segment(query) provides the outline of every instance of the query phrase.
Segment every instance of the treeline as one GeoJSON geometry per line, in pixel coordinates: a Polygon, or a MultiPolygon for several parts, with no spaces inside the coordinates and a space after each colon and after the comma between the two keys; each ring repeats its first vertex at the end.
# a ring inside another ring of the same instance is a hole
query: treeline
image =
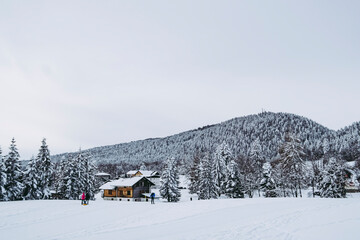
{"type": "Polygon", "coordinates": [[[61,161],[55,164],[51,162],[50,156],[50,152],[46,143],[46,139],[43,139],[37,156],[32,158],[25,167],[21,167],[20,158],[14,137],[10,146],[8,155],[3,156],[0,148],[0,201],[28,200],[47,199],[53,198],[62,199],[78,199],[81,192],[87,192],[93,197],[97,188],[96,184],[95,173],[96,169],[90,160],[90,156],[80,151],[71,157],[62,159],[61,161]]]}
{"type": "Polygon", "coordinates": [[[214,153],[204,150],[195,154],[191,168],[189,170],[189,177],[191,182],[189,187],[190,193],[198,195],[199,199],[213,199],[225,195],[231,198],[243,198],[246,196],[251,198],[255,195],[267,197],[303,197],[303,189],[311,188],[313,196],[318,195],[321,197],[341,198],[346,196],[345,187],[345,170],[347,167],[341,158],[341,154],[336,155],[325,146],[323,156],[320,160],[307,161],[306,154],[304,149],[303,142],[295,135],[288,132],[278,150],[278,156],[270,162],[264,155],[262,149],[259,139],[256,139],[250,144],[249,155],[234,157],[228,145],[224,142],[217,147],[214,153]]]}

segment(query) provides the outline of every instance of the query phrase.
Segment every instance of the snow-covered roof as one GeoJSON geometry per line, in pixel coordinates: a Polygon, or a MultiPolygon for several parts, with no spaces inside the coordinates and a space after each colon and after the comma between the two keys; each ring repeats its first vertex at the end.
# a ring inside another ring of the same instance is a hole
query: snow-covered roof
{"type": "Polygon", "coordinates": [[[95,174],[95,176],[110,176],[110,174],[102,172],[95,174]]]}
{"type": "MultiPolygon", "coordinates": [[[[109,182],[101,186],[100,189],[104,190],[105,189],[109,189],[111,190],[116,188],[117,187],[126,187],[135,185],[135,184],[143,178],[145,177],[143,176],[139,176],[141,177],[124,178],[120,178],[120,179],[109,182]]],[[[150,180],[149,181],[152,183],[150,180]]]]}
{"type": "Polygon", "coordinates": [[[138,171],[141,173],[143,174],[141,175],[148,177],[153,175],[157,173],[156,171],[141,170],[138,171]]]}
{"type": "Polygon", "coordinates": [[[109,182],[101,186],[100,187],[99,189],[103,190],[108,189],[106,190],[111,190],[115,189],[115,186],[113,186],[113,182],[109,182]]]}
{"type": "Polygon", "coordinates": [[[125,174],[130,175],[134,175],[138,172],[139,172],[144,176],[149,177],[154,175],[158,173],[159,172],[154,171],[144,170],[131,170],[133,171],[129,171],[125,174]]]}
{"type": "Polygon", "coordinates": [[[345,164],[349,167],[354,167],[356,163],[355,161],[351,161],[349,162],[345,162],[345,164]]]}

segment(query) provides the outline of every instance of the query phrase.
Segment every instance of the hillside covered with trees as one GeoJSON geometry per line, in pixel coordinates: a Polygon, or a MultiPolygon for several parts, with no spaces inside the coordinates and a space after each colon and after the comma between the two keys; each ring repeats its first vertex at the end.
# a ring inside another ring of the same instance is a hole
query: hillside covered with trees
{"type": "MultiPolygon", "coordinates": [[[[292,114],[286,113],[281,113],[263,112],[263,113],[236,118],[217,124],[207,126],[163,138],[149,139],[107,146],[93,148],[83,151],[91,156],[94,161],[99,164],[103,163],[139,165],[144,162],[148,164],[158,165],[163,162],[170,156],[179,161],[190,162],[197,153],[206,151],[210,152],[214,152],[216,147],[223,142],[226,142],[233,154],[237,157],[249,157],[251,145],[255,140],[259,142],[263,156],[270,162],[278,157],[280,145],[283,143],[286,132],[290,132],[298,137],[303,144],[304,151],[306,155],[305,160],[314,160],[322,158],[325,152],[340,154],[340,157],[347,161],[352,161],[359,158],[360,140],[360,122],[357,122],[352,125],[337,131],[331,130],[307,118],[292,114]]],[[[52,160],[57,162],[66,157],[76,153],[65,153],[52,156],[52,160]]]]}

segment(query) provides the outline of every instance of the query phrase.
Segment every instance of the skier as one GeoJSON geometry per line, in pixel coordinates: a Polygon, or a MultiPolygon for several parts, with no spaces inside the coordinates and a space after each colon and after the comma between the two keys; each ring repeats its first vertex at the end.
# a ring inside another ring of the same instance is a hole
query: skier
{"type": "Polygon", "coordinates": [[[82,205],[85,205],[86,204],[86,200],[84,199],[86,199],[85,194],[83,191],[81,198],[82,201],[81,202],[82,205]]]}
{"type": "Polygon", "coordinates": [[[151,199],[151,204],[155,204],[154,201],[155,197],[155,193],[151,193],[150,197],[151,199]]]}
{"type": "Polygon", "coordinates": [[[86,199],[86,203],[88,206],[90,198],[90,194],[87,192],[85,197],[86,199]]]}

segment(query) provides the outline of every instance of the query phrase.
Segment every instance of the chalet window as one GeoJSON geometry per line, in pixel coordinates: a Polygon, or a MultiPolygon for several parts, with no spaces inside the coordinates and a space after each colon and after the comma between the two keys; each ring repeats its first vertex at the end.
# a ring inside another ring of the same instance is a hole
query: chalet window
{"type": "Polygon", "coordinates": [[[112,195],[112,190],[108,190],[108,194],[111,195],[112,195]]]}
{"type": "Polygon", "coordinates": [[[130,191],[127,191],[127,195],[130,195],[130,191]]]}

